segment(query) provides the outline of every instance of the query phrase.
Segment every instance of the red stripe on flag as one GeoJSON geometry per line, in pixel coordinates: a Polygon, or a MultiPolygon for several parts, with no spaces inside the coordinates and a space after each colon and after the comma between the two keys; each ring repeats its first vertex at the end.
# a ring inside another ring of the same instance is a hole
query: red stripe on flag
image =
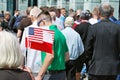
{"type": "Polygon", "coordinates": [[[40,43],[34,42],[30,42],[31,46],[30,44],[30,48],[42,51],[50,53],[52,53],[52,44],[46,42],[40,43]],[[46,48],[46,46],[47,46],[47,47],[46,48]]]}
{"type": "Polygon", "coordinates": [[[41,28],[31,28],[30,30],[32,33],[28,32],[30,33],[28,35],[25,39],[25,45],[28,49],[28,47],[32,49],[38,50],[50,53],[52,53],[52,48],[54,40],[54,31],[43,29],[41,28]],[[53,35],[51,36],[53,37],[49,37],[49,34],[53,35]],[[35,31],[33,32],[32,31],[32,29],[35,31]]]}
{"type": "Polygon", "coordinates": [[[27,36],[25,39],[25,47],[28,48],[29,46],[29,42],[27,36]]]}

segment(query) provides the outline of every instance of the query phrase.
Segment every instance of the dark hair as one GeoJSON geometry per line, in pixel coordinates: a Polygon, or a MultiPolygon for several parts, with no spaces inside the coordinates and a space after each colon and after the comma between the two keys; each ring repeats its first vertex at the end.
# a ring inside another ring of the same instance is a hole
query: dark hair
{"type": "Polygon", "coordinates": [[[14,10],[14,13],[18,12],[20,10],[14,10]]]}
{"type": "Polygon", "coordinates": [[[88,20],[91,16],[90,12],[87,10],[83,11],[82,11],[79,16],[80,18],[80,19],[84,20],[88,20]]]}
{"type": "Polygon", "coordinates": [[[60,15],[60,12],[61,14],[60,9],[56,9],[56,15],[59,19],[60,15]]]}
{"type": "Polygon", "coordinates": [[[47,6],[42,6],[39,8],[43,11],[41,12],[45,11],[48,11],[49,7],[47,6]]]}
{"type": "Polygon", "coordinates": [[[29,15],[31,10],[33,7],[31,6],[32,7],[28,7],[26,10],[26,14],[29,15]]]}
{"type": "Polygon", "coordinates": [[[56,9],[55,7],[51,7],[47,10],[50,12],[54,11],[55,13],[56,9]]]}
{"type": "Polygon", "coordinates": [[[46,16],[45,20],[49,20],[52,21],[52,19],[48,11],[44,11],[42,12],[38,15],[38,19],[41,15],[45,15],[46,16]]]}

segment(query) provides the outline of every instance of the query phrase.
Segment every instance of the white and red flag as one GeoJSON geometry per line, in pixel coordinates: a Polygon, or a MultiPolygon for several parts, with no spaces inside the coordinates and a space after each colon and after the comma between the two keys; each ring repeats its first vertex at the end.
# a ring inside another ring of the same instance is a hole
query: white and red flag
{"type": "Polygon", "coordinates": [[[54,31],[45,29],[43,29],[39,27],[35,28],[37,27],[33,28],[35,27],[29,27],[28,32],[28,36],[26,37],[25,44],[27,48],[29,48],[42,51],[50,53],[52,53],[52,49],[54,40],[54,31]]]}

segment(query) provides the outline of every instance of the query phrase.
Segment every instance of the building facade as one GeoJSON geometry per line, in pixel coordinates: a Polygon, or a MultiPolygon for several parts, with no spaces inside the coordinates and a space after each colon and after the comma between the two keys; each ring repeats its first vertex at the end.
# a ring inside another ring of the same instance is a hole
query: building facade
{"type": "Polygon", "coordinates": [[[119,10],[120,6],[119,2],[120,4],[120,0],[0,0],[0,6],[1,4],[0,9],[0,10],[9,11],[13,14],[13,11],[16,9],[20,10],[24,10],[29,6],[39,6],[37,7],[46,6],[50,6],[48,7],[53,6],[58,8],[62,8],[63,7],[67,9],[67,10],[72,9],[76,10],[79,9],[84,10],[88,9],[88,10],[92,11],[95,6],[99,6],[101,3],[108,2],[113,6],[115,10],[114,11],[114,15],[117,19],[119,16],[120,11],[119,10]]]}

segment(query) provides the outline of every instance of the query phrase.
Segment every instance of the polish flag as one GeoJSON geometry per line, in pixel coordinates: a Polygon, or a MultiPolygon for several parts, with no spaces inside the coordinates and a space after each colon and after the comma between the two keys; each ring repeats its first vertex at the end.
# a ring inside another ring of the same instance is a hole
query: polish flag
{"type": "Polygon", "coordinates": [[[30,27],[28,31],[28,37],[27,35],[25,43],[27,48],[29,48],[42,51],[50,53],[52,53],[52,49],[54,40],[54,31],[45,29],[43,29],[39,27],[35,28],[37,27],[33,28],[35,27],[30,27]]]}

